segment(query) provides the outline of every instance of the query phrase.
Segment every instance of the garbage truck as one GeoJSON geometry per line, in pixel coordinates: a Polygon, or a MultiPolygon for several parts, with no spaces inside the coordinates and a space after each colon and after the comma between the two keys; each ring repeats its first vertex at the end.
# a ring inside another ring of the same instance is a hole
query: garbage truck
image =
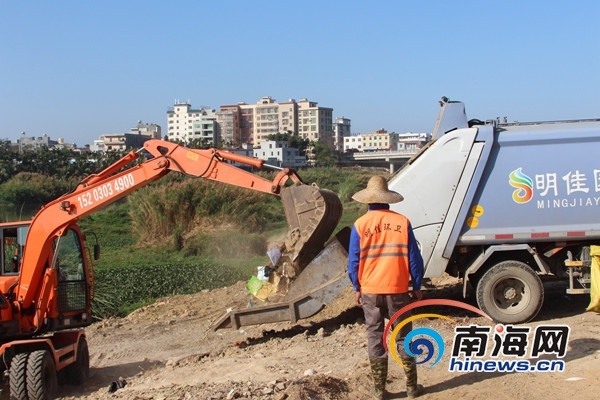
{"type": "Polygon", "coordinates": [[[464,104],[444,97],[431,140],[388,181],[389,188],[404,195],[405,201],[391,205],[392,209],[409,216],[425,262],[425,277],[440,277],[445,273],[462,279],[462,295],[474,294],[479,308],[498,322],[514,324],[530,321],[537,315],[543,303],[545,282],[561,280],[569,294],[590,293],[590,245],[600,244],[600,163],[600,119],[514,123],[494,119],[485,121],[467,118],[464,104]]]}

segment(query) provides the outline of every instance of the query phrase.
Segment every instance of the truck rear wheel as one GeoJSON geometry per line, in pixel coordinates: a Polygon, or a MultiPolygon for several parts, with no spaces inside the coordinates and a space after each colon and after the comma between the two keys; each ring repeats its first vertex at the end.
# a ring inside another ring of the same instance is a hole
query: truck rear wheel
{"type": "Polygon", "coordinates": [[[30,353],[21,353],[14,356],[11,362],[9,374],[10,400],[28,400],[27,391],[27,359],[30,353]]]}
{"type": "Polygon", "coordinates": [[[535,272],[523,262],[509,260],[498,263],[491,268],[482,276],[477,285],[477,301],[479,308],[497,322],[511,324],[516,324],[526,322],[534,318],[538,313],[542,305],[544,294],[542,282],[535,272]]]}
{"type": "Polygon", "coordinates": [[[54,398],[57,390],[57,373],[53,358],[49,351],[45,350],[38,350],[31,353],[27,361],[27,391],[29,400],[49,400],[54,398]]]}

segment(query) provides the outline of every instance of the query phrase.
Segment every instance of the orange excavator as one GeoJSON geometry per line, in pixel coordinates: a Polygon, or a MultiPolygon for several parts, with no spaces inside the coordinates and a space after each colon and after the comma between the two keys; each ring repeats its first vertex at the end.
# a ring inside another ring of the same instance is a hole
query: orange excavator
{"type": "Polygon", "coordinates": [[[39,400],[52,398],[57,388],[57,376],[72,384],[81,384],[89,376],[89,353],[84,327],[90,325],[94,292],[93,260],[99,257],[99,246],[87,247],[84,235],[77,224],[78,220],[118,200],[173,171],[280,196],[289,227],[285,241],[279,248],[282,257],[271,268],[288,284],[281,290],[282,296],[277,303],[241,310],[231,310],[214,325],[213,329],[287,320],[294,321],[314,315],[338,294],[348,283],[345,270],[347,238],[341,233],[330,239],[342,213],[341,202],[335,193],[303,182],[293,169],[281,169],[272,181],[266,179],[231,164],[239,163],[260,169],[268,166],[261,160],[215,149],[204,150],[190,149],[174,143],[160,140],[148,140],[142,149],[131,152],[104,170],[83,179],[73,191],[43,206],[31,221],[0,224],[0,317],[0,368],[9,381],[11,400],[39,400]],[[142,151],[149,153],[146,161],[136,163],[142,151]]]}

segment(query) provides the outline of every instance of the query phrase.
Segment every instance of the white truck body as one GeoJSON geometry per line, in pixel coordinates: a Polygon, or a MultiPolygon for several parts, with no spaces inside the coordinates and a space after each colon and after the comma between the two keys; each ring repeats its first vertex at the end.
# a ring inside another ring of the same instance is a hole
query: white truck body
{"type": "Polygon", "coordinates": [[[479,306],[500,323],[519,323],[535,318],[543,302],[544,290],[541,279],[563,279],[569,283],[568,293],[589,293],[589,245],[600,244],[600,164],[595,157],[600,151],[600,120],[502,124],[467,121],[463,103],[445,101],[442,106],[432,141],[390,179],[389,187],[406,197],[403,202],[392,205],[392,209],[409,216],[424,259],[427,277],[439,277],[445,272],[464,279],[466,296],[469,281],[475,289],[479,306]]]}

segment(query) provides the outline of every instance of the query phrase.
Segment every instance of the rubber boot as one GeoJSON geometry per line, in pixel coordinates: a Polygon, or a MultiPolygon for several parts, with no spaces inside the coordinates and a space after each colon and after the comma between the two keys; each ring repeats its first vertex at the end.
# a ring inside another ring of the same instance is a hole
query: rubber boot
{"type": "Polygon", "coordinates": [[[417,366],[414,358],[409,356],[402,356],[401,359],[405,369],[406,381],[406,387],[407,397],[412,399],[418,397],[425,392],[423,386],[418,384],[417,366]]]}
{"type": "Polygon", "coordinates": [[[385,395],[385,387],[387,378],[388,370],[388,361],[387,357],[385,358],[369,358],[373,380],[373,388],[371,392],[377,400],[383,400],[385,395]]]}

